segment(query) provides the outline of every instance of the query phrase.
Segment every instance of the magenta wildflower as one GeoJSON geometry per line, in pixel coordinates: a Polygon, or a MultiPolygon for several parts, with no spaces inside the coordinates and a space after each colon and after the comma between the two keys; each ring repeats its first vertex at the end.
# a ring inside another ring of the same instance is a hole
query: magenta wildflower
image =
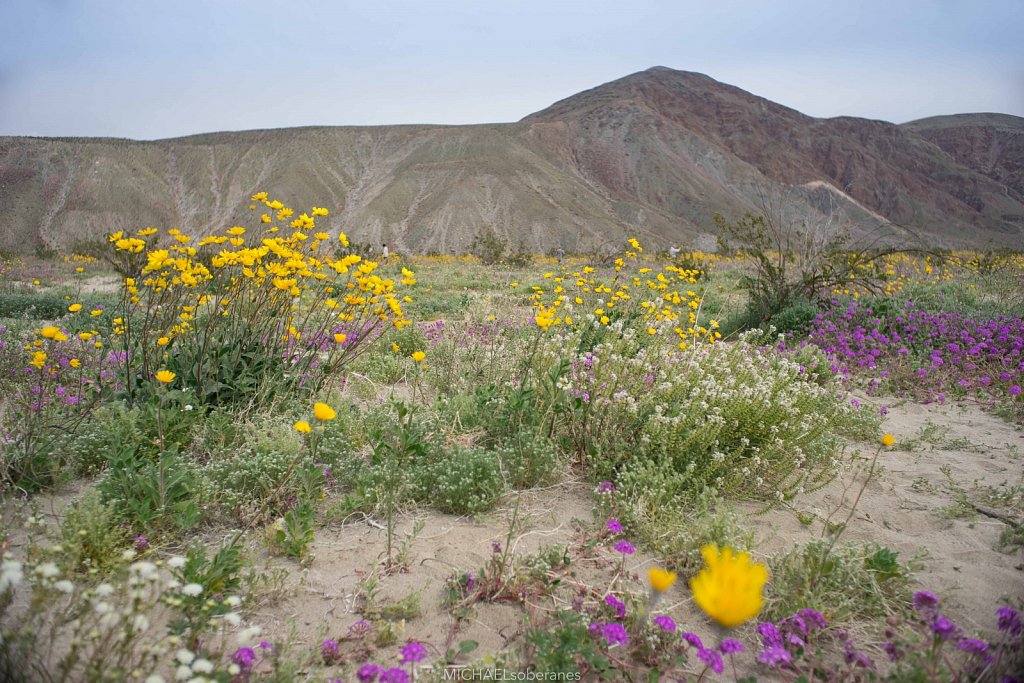
{"type": "Polygon", "coordinates": [[[757,661],[773,668],[784,668],[792,662],[792,656],[783,647],[776,645],[772,645],[765,648],[757,657],[757,661]]]}
{"type": "Polygon", "coordinates": [[[622,533],[623,529],[620,522],[616,518],[611,518],[607,523],[607,528],[609,532],[614,533],[622,533]]]}
{"type": "Polygon", "coordinates": [[[247,671],[251,669],[255,662],[256,656],[255,652],[252,648],[246,647],[241,647],[231,656],[231,661],[239,666],[243,671],[247,671]]]}
{"type": "Polygon", "coordinates": [[[618,600],[614,595],[610,594],[605,597],[605,603],[610,607],[614,609],[619,618],[624,618],[626,611],[626,607],[624,603],[618,600]]]}
{"type": "Polygon", "coordinates": [[[382,683],[409,683],[410,677],[403,669],[395,667],[381,672],[379,681],[382,683]]]}
{"type": "Polygon", "coordinates": [[[957,647],[961,650],[973,655],[983,655],[989,650],[989,644],[982,640],[965,638],[958,643],[957,647]]]}
{"type": "Polygon", "coordinates": [[[666,615],[659,615],[653,619],[653,623],[667,633],[675,633],[677,628],[676,624],[672,618],[666,615]]]}
{"type": "Polygon", "coordinates": [[[724,666],[721,656],[716,650],[703,648],[698,651],[697,656],[709,667],[716,673],[722,673],[724,666]]]}
{"type": "Polygon", "coordinates": [[[601,633],[602,636],[607,642],[611,646],[618,644],[625,645],[629,643],[629,637],[623,626],[616,622],[611,622],[603,626],[601,633]]]}
{"type": "Polygon", "coordinates": [[[596,493],[599,495],[608,495],[613,493],[617,490],[615,486],[612,482],[604,481],[599,483],[596,493]]]}
{"type": "Polygon", "coordinates": [[[615,544],[614,549],[618,552],[624,555],[631,555],[635,553],[635,548],[632,544],[627,541],[623,540],[615,544]]]}
{"type": "Polygon", "coordinates": [[[741,652],[743,652],[745,648],[742,642],[730,639],[725,639],[719,645],[719,650],[724,654],[731,654],[741,652]]]}
{"type": "Polygon", "coordinates": [[[381,667],[373,663],[368,663],[361,666],[357,671],[356,676],[360,683],[373,683],[376,679],[383,671],[381,667]]]}
{"type": "Polygon", "coordinates": [[[422,644],[416,641],[411,641],[401,649],[402,660],[399,662],[403,664],[414,663],[418,663],[427,657],[427,650],[422,644]]]}
{"type": "Polygon", "coordinates": [[[914,594],[912,599],[913,607],[918,611],[935,609],[939,603],[939,599],[935,594],[928,591],[919,591],[914,594]]]}
{"type": "Polygon", "coordinates": [[[699,636],[694,633],[690,632],[685,632],[681,634],[681,638],[697,649],[699,650],[704,649],[703,643],[699,636]]]}
{"type": "Polygon", "coordinates": [[[1022,624],[1020,613],[1012,607],[1005,606],[997,609],[997,626],[1000,631],[1007,633],[1014,637],[1019,636],[1024,628],[1024,624],[1022,624]]]}
{"type": "Polygon", "coordinates": [[[134,543],[134,547],[137,552],[141,552],[149,548],[149,542],[146,536],[141,534],[134,537],[133,541],[134,543]]]}
{"type": "Polygon", "coordinates": [[[1020,385],[1013,384],[1009,388],[1008,393],[1012,396],[1016,397],[1021,395],[1022,389],[1020,385]]]}
{"type": "Polygon", "coordinates": [[[935,635],[944,640],[956,636],[960,630],[958,626],[942,614],[937,614],[930,625],[931,630],[935,635]]]}

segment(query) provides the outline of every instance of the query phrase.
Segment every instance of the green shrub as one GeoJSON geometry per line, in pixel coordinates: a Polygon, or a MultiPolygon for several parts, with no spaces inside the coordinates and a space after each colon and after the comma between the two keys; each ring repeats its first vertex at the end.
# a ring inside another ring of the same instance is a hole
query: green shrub
{"type": "Polygon", "coordinates": [[[505,477],[512,488],[520,489],[533,487],[553,481],[558,474],[563,461],[555,444],[542,436],[537,435],[535,431],[527,430],[506,441],[495,449],[495,453],[505,473],[505,477]]]}
{"type": "Polygon", "coordinates": [[[65,510],[60,530],[59,544],[62,549],[61,559],[67,571],[88,576],[94,571],[102,576],[117,568],[120,564],[122,551],[131,543],[128,531],[122,526],[111,508],[104,504],[98,491],[91,488],[65,510]]]}
{"type": "Polygon", "coordinates": [[[493,452],[481,449],[465,449],[457,448],[448,457],[418,468],[413,486],[415,498],[421,502],[428,503],[439,511],[452,514],[474,514],[487,511],[492,508],[504,491],[499,460],[493,452]]]}
{"type": "Polygon", "coordinates": [[[14,293],[0,293],[0,318],[18,318],[26,315],[39,320],[55,320],[63,317],[67,312],[68,303],[64,296],[51,293],[28,294],[14,293]]]}
{"type": "Polygon", "coordinates": [[[795,299],[784,306],[770,317],[767,324],[775,328],[781,334],[793,333],[802,333],[809,329],[819,311],[818,307],[812,302],[806,299],[795,299]]]}

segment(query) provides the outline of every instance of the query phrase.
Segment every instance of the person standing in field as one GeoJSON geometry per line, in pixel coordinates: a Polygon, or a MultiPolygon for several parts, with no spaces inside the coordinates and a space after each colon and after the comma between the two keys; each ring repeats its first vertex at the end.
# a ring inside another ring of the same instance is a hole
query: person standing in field
{"type": "Polygon", "coordinates": [[[389,248],[387,243],[382,244],[382,260],[387,261],[389,257],[389,248]]]}

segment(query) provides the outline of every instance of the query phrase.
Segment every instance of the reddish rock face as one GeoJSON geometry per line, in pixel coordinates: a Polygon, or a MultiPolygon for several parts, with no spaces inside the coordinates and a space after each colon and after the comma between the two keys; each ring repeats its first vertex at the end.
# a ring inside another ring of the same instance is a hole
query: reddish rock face
{"type": "Polygon", "coordinates": [[[389,243],[402,252],[464,251],[481,226],[537,251],[582,249],[635,236],[656,247],[696,246],[702,233],[712,232],[715,212],[730,218],[758,209],[765,192],[780,197],[797,213],[814,219],[830,215],[856,233],[891,221],[927,238],[930,246],[1024,246],[1024,119],[1001,115],[966,115],[923,120],[902,125],[848,117],[817,119],[699,74],[656,67],[569,97],[517,123],[470,126],[405,126],[310,128],[211,134],[150,142],[108,139],[0,138],[0,249],[65,248],[111,230],[146,226],[181,227],[200,235],[250,220],[248,196],[264,188],[295,208],[326,206],[332,210],[330,229],[343,228],[358,243],[389,243]]]}

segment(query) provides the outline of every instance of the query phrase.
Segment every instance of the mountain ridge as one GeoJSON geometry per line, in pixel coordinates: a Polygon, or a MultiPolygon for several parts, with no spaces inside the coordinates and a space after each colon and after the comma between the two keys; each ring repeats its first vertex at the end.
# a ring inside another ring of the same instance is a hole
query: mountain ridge
{"type": "Polygon", "coordinates": [[[403,252],[464,251],[479,228],[490,227],[503,237],[535,250],[586,248],[635,235],[655,245],[708,246],[714,242],[713,213],[733,217],[757,209],[765,192],[782,198],[813,221],[839,221],[863,232],[877,228],[880,219],[924,233],[935,246],[1024,246],[1024,194],[1018,189],[1024,164],[1024,139],[1014,126],[980,115],[929,118],[900,125],[855,117],[814,118],[698,73],[654,67],[569,96],[516,122],[465,125],[329,126],[215,132],[148,141],[113,138],[0,137],[0,199],[8,209],[0,215],[0,249],[64,249],[118,228],[179,227],[202,233],[251,222],[248,196],[264,188],[297,210],[317,204],[332,208],[330,226],[366,243],[390,242],[403,252]]]}

